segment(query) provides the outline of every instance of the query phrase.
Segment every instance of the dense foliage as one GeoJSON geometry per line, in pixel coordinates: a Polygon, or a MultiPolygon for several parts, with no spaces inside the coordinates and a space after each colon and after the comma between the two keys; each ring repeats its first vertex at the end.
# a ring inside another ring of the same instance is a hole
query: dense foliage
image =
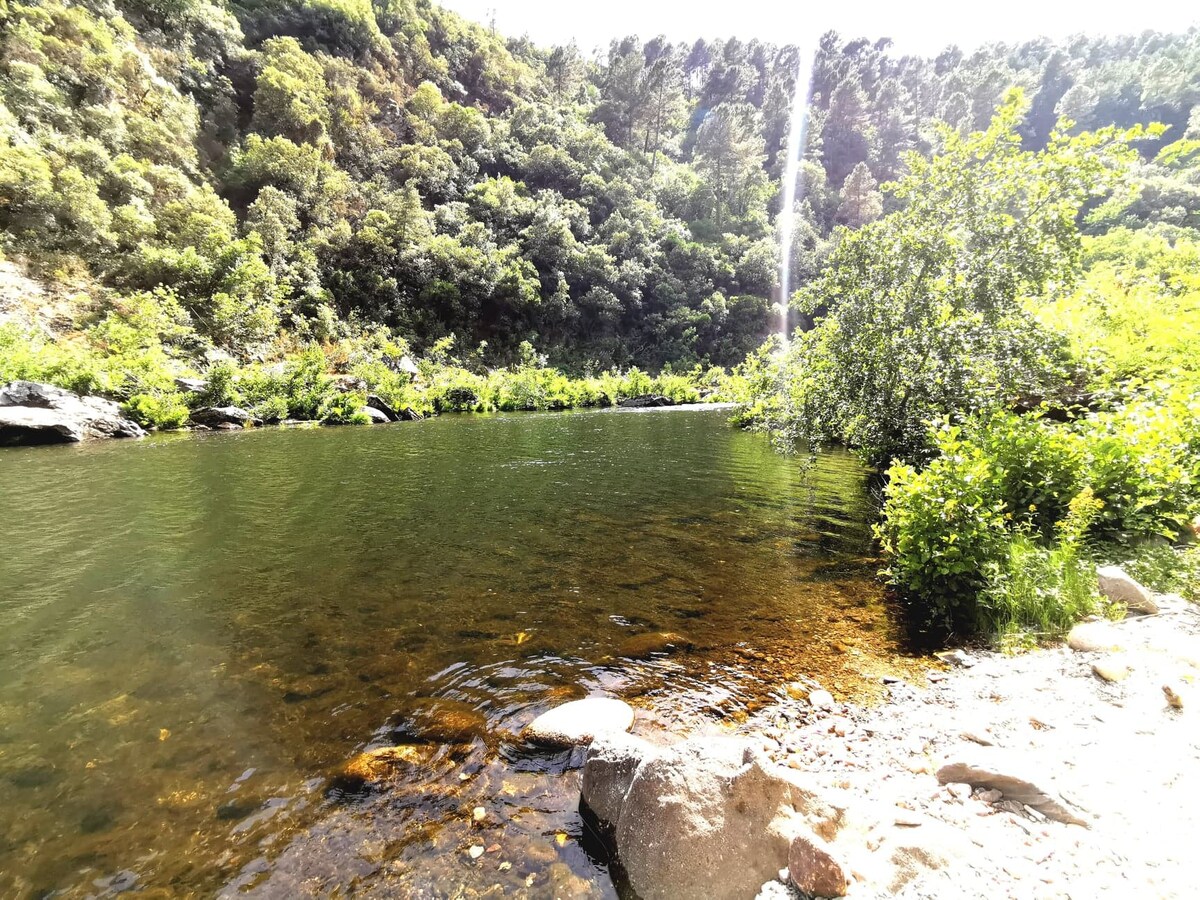
{"type": "MultiPolygon", "coordinates": [[[[44,0],[0,5],[0,222],[7,254],[27,258],[52,281],[91,280],[75,322],[118,313],[129,297],[151,298],[172,327],[162,340],[168,356],[194,361],[215,347],[244,360],[281,355],[297,344],[351,337],[381,324],[422,352],[450,333],[488,364],[513,364],[526,340],[569,369],[738,363],[769,331],[778,263],[774,221],[798,55],[796,48],[741,41],[615,41],[601,59],[585,59],[574,46],[545,49],[503,38],[423,0],[85,0],[44,0]]],[[[934,119],[963,130],[984,125],[1012,85],[1024,86],[1033,103],[1020,139],[1034,150],[1050,142],[1056,111],[1090,126],[1157,120],[1172,125],[1174,138],[1188,127],[1200,57],[1200,35],[1185,35],[988,47],[968,56],[952,48],[932,60],[890,54],[887,43],[823,37],[815,60],[812,126],[792,267],[802,281],[813,278],[844,227],[859,228],[905,200],[896,194],[885,204],[878,184],[904,173],[907,149],[925,153],[938,144],[934,119]]],[[[1137,183],[1094,210],[1096,223],[1137,223],[1164,204],[1177,224],[1192,222],[1199,210],[1191,144],[1145,143],[1137,183]]]]}
{"type": "Polygon", "coordinates": [[[946,128],[931,160],[908,155],[906,173],[884,189],[893,211],[852,233],[842,233],[821,274],[799,290],[794,301],[813,323],[785,349],[768,347],[749,358],[742,370],[752,398],[743,416],[774,431],[788,447],[840,442],[855,449],[884,475],[884,501],[879,531],[892,583],[921,620],[942,629],[1005,636],[1055,634],[1100,605],[1093,568],[1096,562],[1125,562],[1152,579],[1152,587],[1197,590],[1169,572],[1194,572],[1195,550],[1176,552],[1189,539],[1200,508],[1200,381],[1197,377],[1197,234],[1183,210],[1197,179],[1195,125],[1166,146],[1161,124],[1084,131],[1063,118],[1042,142],[1027,140],[1039,106],[1013,94],[986,130],[969,133],[946,128]]]}

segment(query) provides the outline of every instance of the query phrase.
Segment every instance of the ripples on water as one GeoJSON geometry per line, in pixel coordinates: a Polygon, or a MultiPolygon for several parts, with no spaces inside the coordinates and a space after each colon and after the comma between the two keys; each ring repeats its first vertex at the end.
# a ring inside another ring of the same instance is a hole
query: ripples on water
{"type": "Polygon", "coordinates": [[[638,708],[637,730],[653,737],[721,727],[767,701],[782,679],[814,673],[837,691],[850,692],[889,665],[896,648],[873,574],[863,473],[848,456],[828,455],[809,473],[758,437],[729,428],[720,409],[444,417],[395,427],[254,431],[0,452],[0,520],[5,527],[0,596],[0,894],[86,896],[138,886],[164,897],[186,892],[291,896],[299,892],[441,896],[490,887],[560,896],[613,894],[601,863],[585,853],[576,805],[578,778],[565,757],[539,755],[513,737],[536,714],[567,698],[601,693],[625,697],[638,708]],[[422,738],[411,715],[432,703],[480,714],[487,727],[459,742],[433,746],[385,792],[344,792],[328,776],[358,750],[422,738]],[[691,649],[641,660],[622,658],[621,643],[649,630],[679,633],[691,649]],[[489,811],[482,828],[470,822],[476,804],[489,811]],[[475,842],[489,849],[477,862],[464,852],[475,842]]]}

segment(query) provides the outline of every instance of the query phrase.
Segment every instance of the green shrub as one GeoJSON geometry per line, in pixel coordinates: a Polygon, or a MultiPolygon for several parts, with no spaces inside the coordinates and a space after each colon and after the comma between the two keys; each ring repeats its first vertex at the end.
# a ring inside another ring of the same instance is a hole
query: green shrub
{"type": "Polygon", "coordinates": [[[206,373],[207,386],[196,395],[196,406],[201,407],[214,407],[241,406],[244,401],[236,386],[237,372],[233,364],[227,361],[222,360],[213,364],[206,373]]]}
{"type": "Polygon", "coordinates": [[[250,411],[252,415],[267,424],[275,424],[289,417],[289,409],[287,399],[281,395],[271,395],[253,406],[250,411]]]}
{"type": "Polygon", "coordinates": [[[122,407],[125,414],[144,427],[166,430],[179,428],[187,423],[190,412],[184,397],[180,393],[172,391],[163,393],[141,393],[133,395],[122,407]]]}
{"type": "Polygon", "coordinates": [[[946,426],[935,437],[940,454],[921,472],[906,464],[895,464],[888,472],[884,517],[875,530],[889,559],[887,571],[892,582],[929,622],[973,632],[980,626],[975,596],[986,585],[988,575],[1003,558],[1008,544],[1008,530],[1011,517],[1002,498],[996,464],[977,443],[964,436],[961,428],[946,426]]]}
{"type": "Polygon", "coordinates": [[[366,396],[359,392],[334,393],[324,399],[318,411],[318,416],[320,423],[328,425],[355,424],[368,424],[371,420],[362,410],[366,403],[366,396]]]}
{"type": "Polygon", "coordinates": [[[1071,580],[1087,545],[1100,558],[1111,561],[1129,556],[1128,546],[1155,535],[1169,541],[1177,540],[1200,510],[1200,397],[1176,390],[1156,394],[1072,424],[1057,424],[1036,418],[1003,414],[957,426],[943,425],[932,437],[937,456],[922,470],[898,463],[889,470],[882,521],[877,527],[893,584],[930,620],[964,631],[1057,627],[1085,606],[1071,580]],[[1063,620],[1033,613],[1048,602],[1028,592],[1040,578],[1047,596],[1059,594],[1063,620]],[[1071,546],[1064,544],[1065,528],[1073,534],[1071,546]],[[1079,525],[1082,506],[1088,508],[1085,524],[1079,525]]]}
{"type": "Polygon", "coordinates": [[[27,380],[48,383],[83,394],[92,393],[104,389],[107,380],[102,361],[85,347],[63,342],[53,342],[32,334],[12,323],[0,324],[0,384],[16,380],[27,380]]]}
{"type": "Polygon", "coordinates": [[[1043,639],[1062,635],[1076,622],[1100,607],[1094,563],[1084,550],[1083,537],[1100,506],[1087,488],[1075,498],[1064,520],[1058,525],[1056,538],[1047,546],[1035,535],[1022,531],[1012,535],[1005,555],[991,566],[986,584],[979,597],[980,629],[999,637],[1003,644],[1024,643],[1026,638],[1043,639]]]}

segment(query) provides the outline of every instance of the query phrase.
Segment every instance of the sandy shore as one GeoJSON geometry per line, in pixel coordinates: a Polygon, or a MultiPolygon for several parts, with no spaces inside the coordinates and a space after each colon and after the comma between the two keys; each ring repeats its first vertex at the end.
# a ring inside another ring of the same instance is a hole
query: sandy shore
{"type": "MultiPolygon", "coordinates": [[[[941,844],[932,833],[948,825],[970,839],[958,847],[930,846],[947,857],[945,864],[914,879],[900,893],[908,897],[1195,897],[1194,864],[1200,821],[1200,690],[1191,683],[1200,676],[1200,610],[1177,597],[1158,597],[1161,614],[1086,625],[1074,632],[1076,649],[1065,646],[1014,656],[973,652],[922,687],[894,681],[884,704],[868,707],[840,704],[820,692],[810,701],[804,685],[792,685],[793,697],[761,712],[739,729],[777,762],[817,777],[822,783],[895,808],[896,824],[911,828],[915,840],[928,822],[931,844],[941,844]],[[942,783],[955,763],[962,772],[989,768],[1026,780],[1084,823],[1067,824],[984,784],[942,783]]],[[[851,880],[849,897],[891,895],[861,873],[851,880]]],[[[765,895],[782,897],[795,891],[780,884],[767,887],[765,895]]]]}

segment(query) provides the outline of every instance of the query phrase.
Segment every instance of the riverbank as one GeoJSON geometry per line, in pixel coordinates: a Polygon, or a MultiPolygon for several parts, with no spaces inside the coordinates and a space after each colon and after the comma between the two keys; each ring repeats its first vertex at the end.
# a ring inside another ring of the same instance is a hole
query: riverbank
{"type": "MultiPolygon", "coordinates": [[[[1194,835],[1200,832],[1200,813],[1189,800],[1200,786],[1200,696],[1193,693],[1200,662],[1200,611],[1179,597],[1158,596],[1159,614],[1076,626],[1067,645],[1014,657],[990,653],[954,653],[947,671],[931,673],[925,686],[894,680],[887,701],[871,708],[838,702],[826,692],[796,683],[789,697],[755,715],[736,731],[749,750],[741,758],[719,739],[700,739],[638,769],[653,774],[663,794],[648,815],[667,817],[689,834],[671,834],[675,848],[642,849],[637,842],[654,839],[655,822],[641,820],[642,835],[629,822],[639,816],[636,780],[626,796],[616,837],[630,842],[634,885],[643,897],[669,896],[672,888],[655,880],[699,868],[712,884],[727,885],[790,842],[791,871],[761,887],[760,898],[800,897],[791,879],[826,885],[817,895],[835,894],[840,884],[849,897],[1005,897],[1190,896],[1194,890],[1194,835]],[[739,814],[757,822],[762,834],[743,852],[722,834],[739,814]],[[724,776],[717,793],[726,801],[714,822],[706,773],[724,776]],[[671,794],[662,770],[685,774],[686,790],[671,794]],[[681,854],[688,866],[673,872],[673,858],[681,854]],[[707,847],[708,834],[722,845],[707,847]],[[781,844],[778,832],[793,830],[781,844]]],[[[623,751],[601,743],[592,749],[598,779],[623,751]]],[[[589,799],[589,772],[584,768],[584,799],[589,799]]]]}

